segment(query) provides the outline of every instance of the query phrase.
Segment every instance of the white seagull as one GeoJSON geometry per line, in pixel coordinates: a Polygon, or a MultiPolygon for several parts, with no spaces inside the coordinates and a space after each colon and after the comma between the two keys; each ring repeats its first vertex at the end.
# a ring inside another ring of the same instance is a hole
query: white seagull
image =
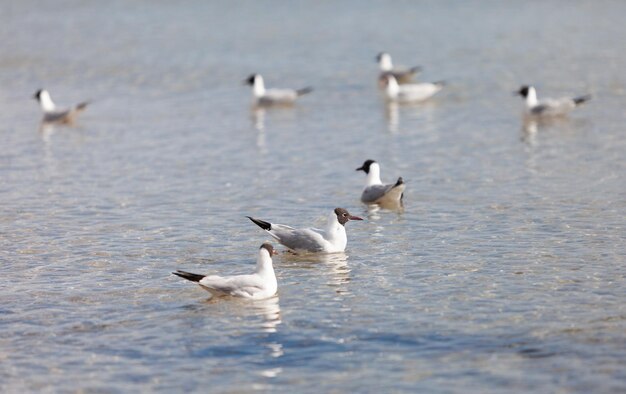
{"type": "Polygon", "coordinates": [[[380,177],[380,166],[375,160],[366,160],[361,167],[357,168],[356,171],[363,171],[367,174],[366,185],[361,196],[361,201],[365,203],[371,204],[392,205],[401,203],[403,197],[403,193],[405,189],[405,184],[400,176],[394,184],[383,184],[380,177]]]}
{"type": "Polygon", "coordinates": [[[525,85],[513,94],[522,96],[525,100],[527,114],[539,116],[561,116],[565,115],[579,105],[591,99],[591,95],[587,95],[571,98],[548,99],[538,100],[536,91],[534,87],[525,85]]]}
{"type": "Polygon", "coordinates": [[[196,282],[213,296],[232,296],[255,300],[270,298],[276,294],[277,290],[277,282],[272,263],[272,255],[278,254],[270,243],[265,243],[260,246],[256,263],[256,269],[254,274],[222,277],[215,275],[200,275],[178,270],[172,274],[191,281],[196,282]]]}
{"type": "Polygon", "coordinates": [[[34,94],[33,98],[39,101],[42,110],[44,115],[43,118],[43,122],[71,124],[75,121],[77,114],[83,111],[89,103],[87,102],[83,102],[70,109],[63,109],[61,110],[57,109],[48,91],[44,89],[40,89],[34,94]]]}
{"type": "Polygon", "coordinates": [[[252,91],[255,102],[258,105],[292,105],[299,97],[312,91],[312,87],[307,87],[300,89],[278,89],[274,88],[270,89],[265,88],[263,77],[258,74],[251,74],[244,82],[247,84],[252,86],[252,91]]]}
{"type": "Polygon", "coordinates": [[[389,100],[403,103],[424,101],[439,92],[445,84],[445,82],[441,81],[430,83],[420,83],[399,85],[396,79],[393,75],[387,75],[387,84],[385,90],[386,95],[389,100]]]}
{"type": "Polygon", "coordinates": [[[376,57],[381,71],[379,75],[379,82],[383,87],[386,82],[386,77],[389,75],[393,75],[400,84],[411,83],[414,77],[422,70],[422,66],[415,66],[407,69],[405,68],[394,68],[392,62],[391,56],[387,53],[381,51],[376,57]]]}
{"type": "Polygon", "coordinates": [[[362,218],[351,215],[346,209],[340,208],[336,208],[331,214],[328,220],[328,224],[324,230],[313,228],[296,229],[287,225],[271,223],[253,218],[248,216],[249,219],[267,232],[280,243],[292,251],[298,253],[315,253],[319,252],[326,253],[344,252],[347,244],[347,237],[345,228],[345,224],[350,220],[363,220],[362,218]]]}

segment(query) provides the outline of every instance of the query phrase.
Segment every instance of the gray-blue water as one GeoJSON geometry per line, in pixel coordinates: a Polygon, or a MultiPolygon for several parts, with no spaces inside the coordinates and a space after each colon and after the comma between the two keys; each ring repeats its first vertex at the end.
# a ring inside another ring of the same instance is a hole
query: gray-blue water
{"type": "Polygon", "coordinates": [[[617,1],[489,2],[296,2],[34,1],[5,2],[0,8],[0,387],[1,392],[386,392],[477,393],[498,392],[593,393],[626,391],[626,40],[626,3],[617,1]],[[244,215],[295,225],[322,225],[330,210],[340,205],[367,220],[348,223],[347,253],[317,258],[280,255],[274,260],[279,283],[278,297],[258,303],[233,300],[207,301],[208,292],[169,273],[177,268],[200,273],[234,274],[251,272],[258,246],[269,238],[244,215]],[[448,87],[428,103],[410,106],[385,106],[377,90],[375,54],[389,51],[397,64],[424,66],[420,80],[448,80],[448,87]],[[521,99],[510,94],[524,83],[536,84],[540,97],[593,93],[594,99],[561,121],[523,125],[521,99]],[[358,201],[365,176],[353,170],[369,157],[380,161],[385,182],[403,176],[407,184],[404,212],[369,210],[358,201]],[[241,81],[253,71],[264,74],[267,85],[316,88],[293,108],[251,111],[249,90],[241,81]],[[60,105],[93,100],[75,127],[39,128],[40,111],[31,94],[45,86],[60,105]]]}

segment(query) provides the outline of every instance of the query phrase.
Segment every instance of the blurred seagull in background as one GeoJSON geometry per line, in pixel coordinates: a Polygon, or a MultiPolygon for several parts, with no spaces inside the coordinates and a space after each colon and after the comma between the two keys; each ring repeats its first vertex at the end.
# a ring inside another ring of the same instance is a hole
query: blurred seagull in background
{"type": "Polygon", "coordinates": [[[365,161],[362,166],[356,169],[356,171],[363,171],[367,174],[366,185],[361,196],[361,201],[370,204],[377,204],[388,205],[397,204],[401,202],[403,198],[403,193],[405,189],[405,184],[402,177],[399,177],[395,184],[383,184],[380,177],[380,165],[375,161],[370,159],[365,161]]]}
{"type": "Polygon", "coordinates": [[[57,110],[48,91],[44,89],[40,89],[34,94],[33,98],[38,100],[44,115],[43,116],[43,122],[70,124],[74,123],[77,115],[85,109],[89,102],[83,102],[70,109],[57,110]]]}
{"type": "Polygon", "coordinates": [[[561,116],[565,115],[576,107],[591,99],[591,95],[587,95],[571,98],[548,99],[538,100],[536,91],[533,86],[525,85],[513,94],[522,96],[525,100],[527,114],[539,116],[561,116]]]}
{"type": "Polygon", "coordinates": [[[411,83],[416,75],[422,71],[422,66],[417,66],[406,69],[407,68],[394,68],[392,62],[391,56],[388,53],[382,52],[375,56],[380,68],[379,83],[383,88],[386,81],[386,77],[392,74],[399,84],[411,83]]]}
{"type": "Polygon", "coordinates": [[[396,79],[393,75],[387,75],[386,77],[387,81],[385,89],[386,96],[389,100],[403,103],[424,101],[437,93],[445,86],[445,82],[441,81],[430,83],[416,83],[399,85],[396,79]]]}
{"type": "Polygon", "coordinates": [[[319,252],[328,253],[343,252],[347,244],[347,237],[345,228],[345,224],[350,220],[363,220],[362,218],[351,215],[346,209],[336,207],[329,217],[327,227],[323,230],[312,228],[296,229],[287,225],[270,223],[247,216],[251,221],[267,232],[280,243],[292,251],[298,253],[315,253],[319,252]]]}
{"type": "Polygon", "coordinates": [[[263,243],[259,249],[256,264],[256,269],[254,274],[246,275],[228,276],[224,277],[213,275],[206,276],[178,270],[172,274],[194,282],[196,282],[213,296],[233,296],[256,300],[265,299],[274,296],[277,291],[277,281],[273,267],[272,260],[272,256],[277,254],[272,245],[268,243],[263,243]]]}
{"type": "Polygon", "coordinates": [[[300,89],[266,89],[264,83],[263,77],[258,74],[251,74],[244,82],[244,83],[252,86],[252,90],[253,96],[257,105],[292,105],[299,97],[312,91],[312,87],[307,87],[300,89]]]}

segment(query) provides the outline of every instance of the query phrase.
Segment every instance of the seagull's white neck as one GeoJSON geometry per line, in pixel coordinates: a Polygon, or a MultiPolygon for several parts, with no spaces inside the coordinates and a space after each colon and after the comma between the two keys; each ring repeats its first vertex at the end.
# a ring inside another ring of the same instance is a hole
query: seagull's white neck
{"type": "Polygon", "coordinates": [[[335,252],[344,251],[346,247],[347,243],[347,236],[345,226],[339,223],[336,213],[333,211],[329,217],[327,227],[325,233],[325,239],[331,244],[331,248],[326,251],[331,252],[335,252]]]}
{"type": "Polygon", "coordinates": [[[385,53],[380,56],[379,65],[381,71],[390,71],[394,68],[393,67],[391,56],[385,53]]]}
{"type": "Polygon", "coordinates": [[[337,217],[336,213],[333,211],[330,215],[328,219],[327,227],[326,231],[329,236],[332,237],[336,234],[339,233],[340,235],[342,232],[345,238],[345,229],[344,225],[340,224],[337,217]]]}
{"type": "Polygon", "coordinates": [[[258,255],[256,265],[256,273],[262,276],[267,276],[271,277],[275,276],[273,268],[272,259],[269,253],[266,248],[261,248],[258,255]]]}
{"type": "Polygon", "coordinates": [[[382,182],[380,176],[380,167],[378,163],[372,163],[370,166],[369,171],[367,175],[366,182],[366,186],[378,185],[382,184],[382,182]]]}
{"type": "Polygon", "coordinates": [[[39,98],[39,102],[41,107],[44,112],[50,112],[55,110],[55,105],[51,98],[49,93],[45,90],[44,90],[40,92],[39,98]]]}
{"type": "Polygon", "coordinates": [[[538,101],[536,92],[535,88],[531,86],[531,87],[528,88],[528,93],[526,97],[526,105],[528,108],[532,108],[538,104],[538,101]]]}
{"type": "Polygon", "coordinates": [[[336,213],[333,211],[328,218],[327,227],[329,229],[334,229],[338,227],[343,227],[338,221],[336,213]]]}
{"type": "Polygon", "coordinates": [[[265,90],[264,81],[262,77],[263,76],[258,75],[254,78],[253,89],[253,95],[256,97],[261,97],[265,94],[265,90]]]}
{"type": "Polygon", "coordinates": [[[398,96],[399,92],[400,89],[396,79],[393,76],[389,75],[388,78],[386,90],[388,97],[392,98],[396,98],[398,96]]]}

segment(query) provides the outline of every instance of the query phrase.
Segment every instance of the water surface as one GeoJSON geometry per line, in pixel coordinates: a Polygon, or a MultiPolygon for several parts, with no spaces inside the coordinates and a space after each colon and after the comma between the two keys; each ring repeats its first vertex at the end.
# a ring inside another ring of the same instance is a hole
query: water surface
{"type": "Polygon", "coordinates": [[[0,329],[0,389],[4,392],[128,391],[295,392],[621,392],[626,391],[626,239],[625,41],[626,3],[589,1],[537,3],[468,2],[247,2],[236,7],[227,2],[19,2],[3,4],[0,19],[0,329]],[[330,210],[340,205],[367,220],[349,223],[347,253],[316,258],[282,255],[274,260],[279,282],[279,296],[265,301],[207,300],[207,292],[170,274],[171,270],[231,274],[250,272],[258,246],[269,238],[244,215],[295,225],[322,225],[330,210]],[[449,86],[431,101],[418,106],[385,106],[376,89],[376,52],[388,50],[399,64],[424,66],[423,80],[448,80],[449,86]],[[540,95],[593,94],[594,99],[567,119],[537,124],[523,124],[520,99],[510,93],[524,83],[536,84],[540,95]],[[358,201],[365,176],[355,170],[368,157],[380,161],[386,182],[402,175],[407,184],[404,211],[370,210],[358,201]],[[241,81],[252,72],[264,74],[267,85],[316,88],[294,108],[252,111],[249,91],[241,81]],[[39,128],[40,112],[30,96],[44,86],[60,105],[93,100],[76,127],[39,128]]]}

